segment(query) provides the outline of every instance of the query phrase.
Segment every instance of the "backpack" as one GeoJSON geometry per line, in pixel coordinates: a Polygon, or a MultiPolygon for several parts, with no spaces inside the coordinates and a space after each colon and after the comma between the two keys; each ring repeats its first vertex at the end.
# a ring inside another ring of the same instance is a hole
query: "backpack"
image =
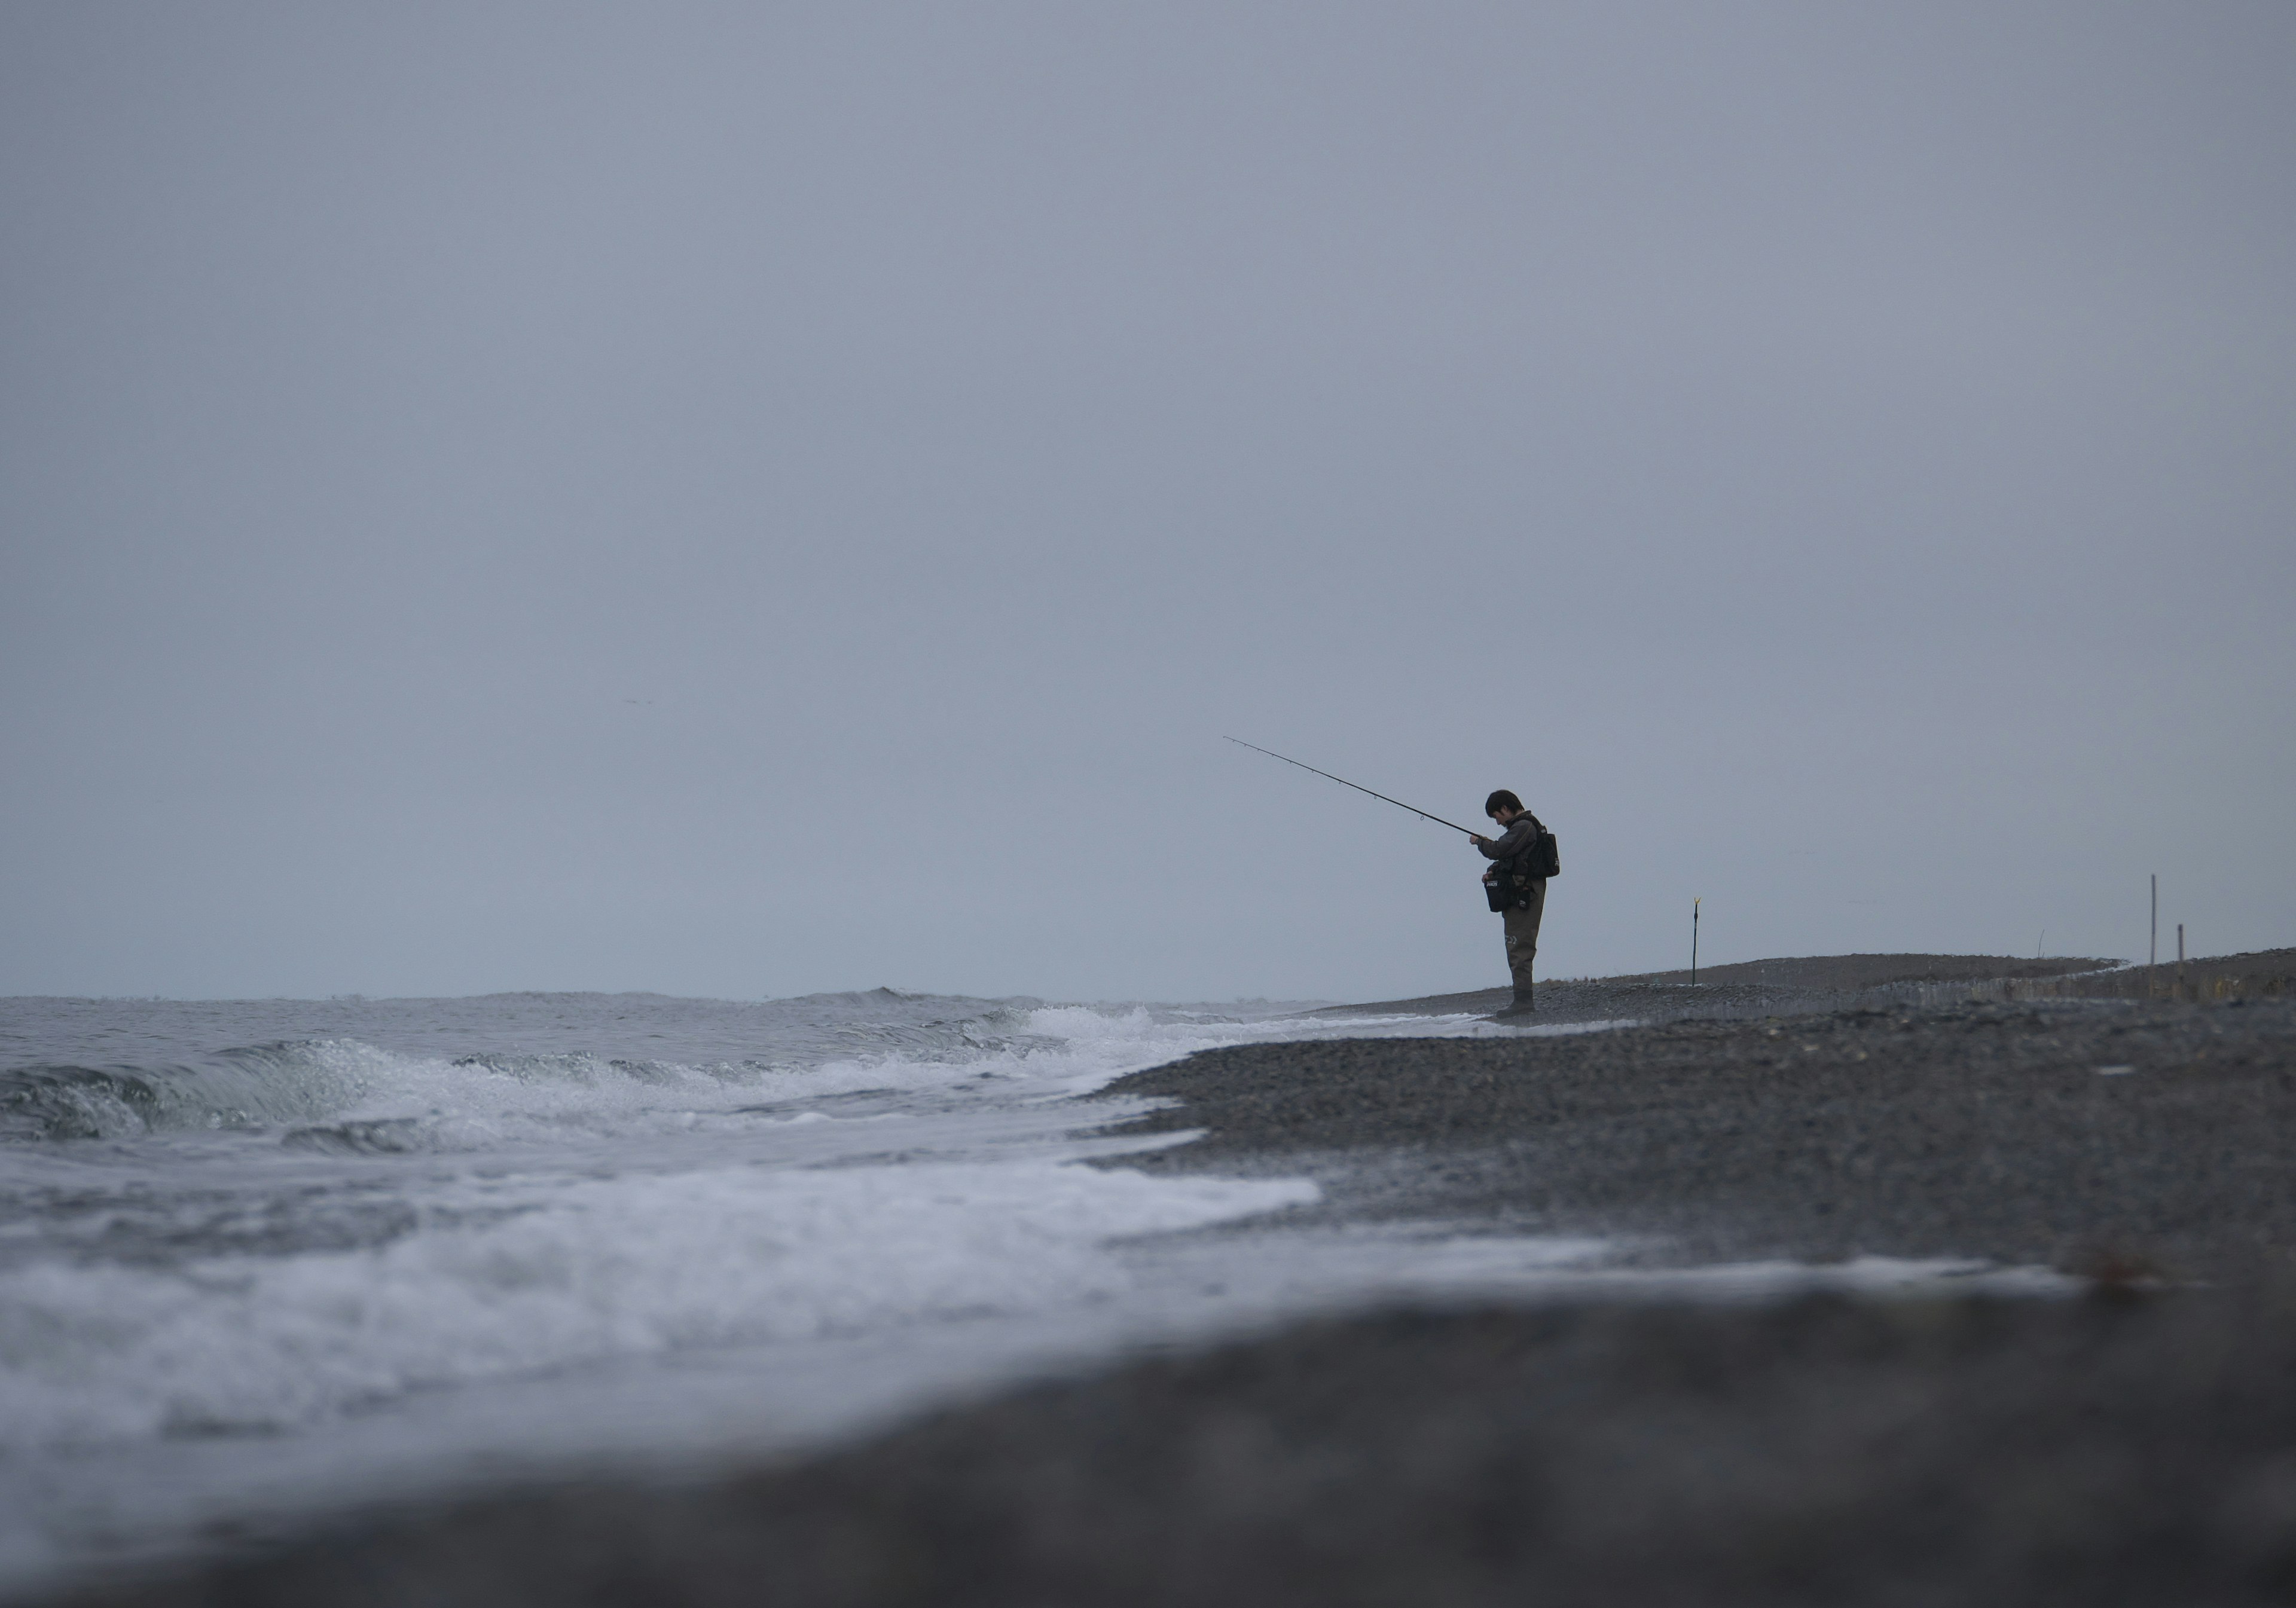
{"type": "Polygon", "coordinates": [[[1528,890],[1518,891],[1518,881],[1539,880],[1559,875],[1559,851],[1556,837],[1534,816],[1526,812],[1535,831],[1531,841],[1510,861],[1497,867],[1495,878],[1486,885],[1489,909],[1496,913],[1529,903],[1528,890]]]}
{"type": "Polygon", "coordinates": [[[1537,835],[1534,844],[1519,857],[1519,861],[1528,861],[1531,877],[1542,879],[1557,876],[1560,871],[1559,849],[1556,837],[1533,815],[1531,819],[1537,835]]]}

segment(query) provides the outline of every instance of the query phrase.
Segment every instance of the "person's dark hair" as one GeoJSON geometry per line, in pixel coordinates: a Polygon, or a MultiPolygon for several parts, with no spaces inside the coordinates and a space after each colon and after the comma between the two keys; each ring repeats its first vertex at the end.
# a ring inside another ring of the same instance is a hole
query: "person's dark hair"
{"type": "Polygon", "coordinates": [[[1494,816],[1502,806],[1521,812],[1524,807],[1513,790],[1500,789],[1491,793],[1486,800],[1485,810],[1486,816],[1494,816]]]}

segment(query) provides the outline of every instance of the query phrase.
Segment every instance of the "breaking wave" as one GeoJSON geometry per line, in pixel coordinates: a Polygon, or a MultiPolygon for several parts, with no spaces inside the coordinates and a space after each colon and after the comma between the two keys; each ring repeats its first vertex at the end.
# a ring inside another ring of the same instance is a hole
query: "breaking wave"
{"type": "Polygon", "coordinates": [[[828,1087],[863,1087],[945,1077],[987,1059],[1013,1059],[1061,1048],[1065,1040],[1031,1028],[1032,1010],[999,1005],[943,1017],[837,1021],[833,1007],[857,996],[836,996],[801,1042],[776,1044],[770,1054],[702,1064],[576,1053],[488,1052],[439,1058],[405,1055],[348,1037],[288,1041],[223,1050],[195,1063],[144,1067],[36,1065],[0,1071],[0,1141],[117,1139],[152,1133],[314,1124],[343,1115],[343,1148],[383,1150],[421,1147],[406,1141],[420,1129],[435,1136],[472,1122],[503,1117],[611,1118],[670,1099],[705,1108],[742,1098],[784,1098],[828,1087]]]}
{"type": "Polygon", "coordinates": [[[152,1006],[135,1017],[138,1037],[169,1048],[144,1065],[102,1065],[92,1050],[119,1039],[112,1017],[66,1002],[91,1031],[54,1033],[45,1059],[0,1069],[0,1134],[20,1173],[6,1209],[24,1231],[0,1237],[0,1449],[289,1429],[423,1390],[675,1351],[866,1334],[890,1326],[1034,1314],[1125,1294],[1128,1265],[1111,1241],[1243,1218],[1316,1198],[1306,1179],[1207,1179],[1080,1164],[1143,1143],[1121,1135],[1083,1137],[1123,1115],[1120,1106],[1072,1106],[1066,1098],[1197,1050],[1267,1038],[1445,1030],[1423,1018],[1319,1023],[1292,1014],[928,998],[883,992],[748,1005],[630,996],[530,996],[373,1006],[249,1003],[221,1019],[277,1035],[222,1050],[200,1048],[216,1008],[152,1006]]]}
{"type": "MultiPolygon", "coordinates": [[[[290,1147],[350,1154],[461,1148],[580,1130],[600,1132],[682,1129],[768,1114],[788,1102],[848,1095],[1029,1082],[1048,1095],[1085,1093],[1119,1075],[1199,1050],[1256,1038],[1315,1036],[1298,1017],[1246,1021],[1210,1013],[927,999],[882,992],[796,1001],[813,1009],[805,1033],[778,1033],[769,1052],[702,1061],[504,1049],[444,1057],[406,1053],[347,1036],[284,1041],[216,1052],[197,1061],[144,1068],[37,1065],[0,1071],[0,1142],[75,1141],[202,1130],[283,1129],[290,1147]],[[853,1020],[839,1020],[839,1005],[853,1001],[853,1020]]],[[[1381,1019],[1357,1016],[1326,1030],[1355,1035],[1382,1031],[1381,1019]]],[[[1397,1025],[1423,1033],[1429,1020],[1414,1017],[1397,1025]]]]}
{"type": "Polygon", "coordinates": [[[665,1177],[629,1176],[521,1195],[506,1186],[493,1214],[347,1253],[219,1257],[167,1269],[40,1263],[0,1277],[0,1445],[53,1444],[283,1428],[414,1389],[521,1375],[571,1364],[690,1348],[854,1334],[917,1321],[1020,1313],[1111,1296],[1129,1279],[1105,1244],[1116,1237],[1198,1227],[1314,1199],[1308,1182],[1169,1179],[1071,1164],[937,1164],[775,1171],[746,1167],[665,1177]]]}

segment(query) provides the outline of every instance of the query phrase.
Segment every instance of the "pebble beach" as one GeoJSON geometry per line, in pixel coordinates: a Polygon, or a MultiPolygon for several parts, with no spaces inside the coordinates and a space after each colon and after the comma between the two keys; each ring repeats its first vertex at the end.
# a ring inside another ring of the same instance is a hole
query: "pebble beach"
{"type": "MultiPolygon", "coordinates": [[[[1610,1247],[1595,1277],[1539,1300],[1396,1302],[1157,1351],[948,1407],[857,1444],[689,1481],[592,1481],[348,1515],[306,1536],[70,1599],[86,1604],[726,1604],[2271,1603],[2296,1583],[2296,1001],[1875,998],[1871,979],[1793,1014],[1696,1016],[1548,1036],[1341,1039],[1218,1048],[1120,1079],[1102,1091],[1165,1147],[1103,1163],[1165,1176],[1314,1179],[1320,1195],[1293,1217],[1342,1230],[1434,1222],[1451,1234],[1589,1236],[1610,1247]],[[1719,1267],[1860,1265],[1875,1258],[1968,1269],[1892,1294],[1669,1295],[1663,1275],[1719,1267]]],[[[1593,984],[1578,1004],[1596,1023],[1607,1008],[1593,984]]]]}

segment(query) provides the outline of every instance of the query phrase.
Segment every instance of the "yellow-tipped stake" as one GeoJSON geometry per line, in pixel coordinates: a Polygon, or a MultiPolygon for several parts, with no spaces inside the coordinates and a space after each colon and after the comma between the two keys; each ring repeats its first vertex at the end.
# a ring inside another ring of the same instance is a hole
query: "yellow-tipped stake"
{"type": "Polygon", "coordinates": [[[1693,898],[1693,937],[1690,972],[1690,985],[1695,987],[1696,982],[1699,914],[1702,899],[1693,898]]]}

